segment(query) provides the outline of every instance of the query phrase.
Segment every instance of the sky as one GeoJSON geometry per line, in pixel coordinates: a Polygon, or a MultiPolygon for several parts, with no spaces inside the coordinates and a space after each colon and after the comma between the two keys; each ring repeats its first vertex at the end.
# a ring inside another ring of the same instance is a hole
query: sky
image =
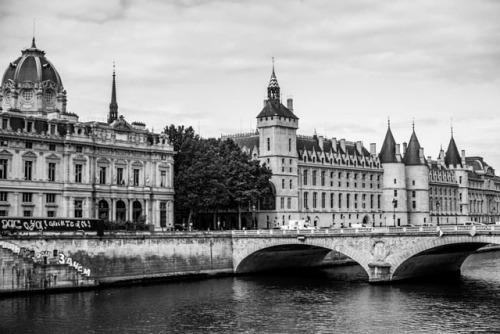
{"type": "Polygon", "coordinates": [[[467,156],[483,156],[488,164],[500,170],[500,0],[418,0],[410,1],[336,0],[256,0],[252,1],[226,0],[99,0],[1,0],[0,5],[0,29],[1,33],[0,65],[5,67],[17,58],[35,35],[37,45],[59,72],[68,95],[68,110],[79,115],[81,121],[106,120],[111,96],[113,62],[116,68],[118,111],[128,122],[141,121],[151,130],[160,132],[170,124],[191,126],[204,137],[253,131],[265,98],[274,60],[274,65],[284,104],[290,96],[294,101],[294,111],[299,119],[298,134],[359,141],[367,148],[374,142],[380,152],[389,121],[396,143],[408,142],[414,128],[425,155],[436,159],[441,148],[447,149],[452,131],[459,150],[465,150],[467,156]]]}

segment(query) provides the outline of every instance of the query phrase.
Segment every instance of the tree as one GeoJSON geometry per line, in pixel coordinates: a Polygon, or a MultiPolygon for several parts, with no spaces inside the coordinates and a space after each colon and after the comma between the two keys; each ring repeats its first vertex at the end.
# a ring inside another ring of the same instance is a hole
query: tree
{"type": "Polygon", "coordinates": [[[266,194],[269,190],[269,181],[272,175],[271,170],[266,167],[260,165],[259,161],[250,159],[248,155],[240,150],[238,146],[232,140],[228,140],[221,142],[221,150],[225,159],[225,164],[227,168],[226,174],[227,178],[226,180],[228,191],[230,194],[232,203],[234,203],[238,211],[238,226],[241,230],[241,214],[244,206],[253,206],[257,203],[259,198],[266,194]]]}
{"type": "Polygon", "coordinates": [[[165,130],[176,152],[174,159],[174,184],[176,209],[189,210],[188,222],[192,224],[193,216],[202,211],[213,213],[213,226],[215,226],[217,213],[220,208],[236,206],[238,210],[238,224],[241,229],[241,212],[245,205],[250,205],[257,202],[259,197],[267,192],[271,171],[267,168],[260,165],[258,161],[250,160],[249,156],[241,151],[237,145],[231,140],[209,139],[201,139],[191,127],[169,125],[165,130]]]}

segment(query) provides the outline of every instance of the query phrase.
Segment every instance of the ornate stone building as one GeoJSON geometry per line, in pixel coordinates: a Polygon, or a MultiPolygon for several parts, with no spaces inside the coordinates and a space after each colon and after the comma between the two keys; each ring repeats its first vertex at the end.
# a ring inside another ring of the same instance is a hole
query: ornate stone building
{"type": "Polygon", "coordinates": [[[165,136],[149,132],[143,123],[138,122],[128,123],[123,116],[118,116],[118,107],[116,97],[115,72],[113,70],[112,93],[107,122],[80,122],[78,116],[66,110],[67,95],[58,72],[45,56],[45,52],[37,48],[34,38],[31,47],[24,49],[21,56],[9,64],[2,78],[0,91],[0,216],[19,217],[100,218],[118,221],[141,221],[167,228],[173,226],[173,150],[165,136]]]}
{"type": "Polygon", "coordinates": [[[408,143],[403,143],[403,147],[396,143],[389,126],[380,152],[378,154],[374,143],[367,150],[360,141],[329,139],[316,135],[310,137],[298,135],[299,119],[293,109],[293,100],[288,98],[286,108],[281,102],[280,88],[273,68],[264,107],[257,117],[257,132],[246,134],[226,135],[225,138],[232,138],[245,152],[269,166],[274,173],[271,180],[272,196],[261,200],[255,212],[259,227],[271,227],[285,224],[288,220],[308,217],[317,227],[348,226],[354,223],[362,223],[372,226],[390,226],[435,224],[458,224],[470,220],[487,223],[499,221],[500,178],[494,174],[494,170],[479,157],[465,158],[465,152],[460,156],[452,135],[447,152],[441,151],[437,160],[426,159],[414,129],[408,143]]]}

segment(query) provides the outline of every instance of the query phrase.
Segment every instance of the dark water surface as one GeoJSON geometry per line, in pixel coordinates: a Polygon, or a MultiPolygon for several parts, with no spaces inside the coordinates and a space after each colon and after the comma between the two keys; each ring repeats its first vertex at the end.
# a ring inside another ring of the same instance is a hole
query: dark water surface
{"type": "Polygon", "coordinates": [[[219,333],[443,333],[500,332],[500,252],[488,252],[474,255],[468,258],[462,269],[462,276],[459,280],[416,282],[387,285],[369,285],[361,268],[353,266],[278,275],[225,278],[198,281],[170,283],[93,291],[0,299],[0,333],[219,333]]]}

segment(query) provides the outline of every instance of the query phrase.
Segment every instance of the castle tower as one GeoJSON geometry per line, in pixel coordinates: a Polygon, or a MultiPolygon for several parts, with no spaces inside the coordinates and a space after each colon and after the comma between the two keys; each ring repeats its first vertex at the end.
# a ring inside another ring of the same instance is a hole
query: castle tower
{"type": "Polygon", "coordinates": [[[116,87],[115,76],[116,78],[115,70],[115,66],[113,63],[113,72],[112,87],[111,102],[109,106],[108,124],[110,124],[114,121],[118,119],[118,107],[116,95],[116,87]]]}
{"type": "MultiPolygon", "coordinates": [[[[454,171],[455,176],[458,187],[457,208],[454,208],[454,211],[458,212],[458,219],[456,223],[462,223],[468,220],[469,210],[469,202],[467,186],[469,184],[468,177],[468,172],[465,163],[465,152],[462,150],[462,158],[460,155],[453,136],[453,130],[452,130],[449,144],[446,152],[444,156],[444,162],[447,168],[454,171]]],[[[450,204],[454,206],[454,203],[450,204]]]]}
{"type": "Polygon", "coordinates": [[[414,225],[421,225],[430,222],[429,201],[429,169],[423,152],[423,148],[420,146],[414,128],[404,156],[405,171],[407,195],[408,219],[408,223],[414,225]]]}
{"type": "Polygon", "coordinates": [[[406,182],[405,167],[400,152],[400,147],[396,143],[392,134],[389,123],[387,132],[379,156],[380,162],[384,171],[382,186],[382,208],[384,215],[384,222],[386,226],[399,226],[408,224],[406,182]]]}
{"type": "Polygon", "coordinates": [[[292,211],[298,209],[298,184],[296,134],[298,127],[298,117],[288,108],[283,105],[280,101],[280,88],[276,77],[273,63],[272,73],[267,90],[267,98],[264,102],[264,107],[257,117],[257,127],[259,131],[259,157],[262,163],[264,163],[272,170],[273,174],[271,180],[276,190],[276,213],[274,217],[268,217],[272,220],[276,220],[276,216],[280,222],[298,218],[292,211]]]}

